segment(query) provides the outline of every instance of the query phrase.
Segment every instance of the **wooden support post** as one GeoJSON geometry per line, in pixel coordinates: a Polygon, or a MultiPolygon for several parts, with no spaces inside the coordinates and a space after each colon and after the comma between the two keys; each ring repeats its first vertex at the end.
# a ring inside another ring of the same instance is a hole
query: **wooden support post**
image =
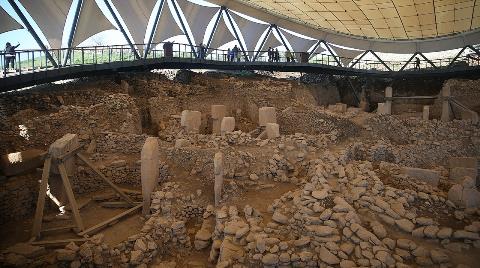
{"type": "Polygon", "coordinates": [[[84,229],[83,223],[81,218],[79,212],[78,208],[70,182],[67,173],[65,166],[63,163],[59,163],[58,167],[63,183],[68,199],[69,203],[71,207],[74,218],[74,220],[79,231],[83,231],[84,229]]]}
{"type": "Polygon", "coordinates": [[[91,227],[84,231],[77,234],[81,236],[89,234],[87,235],[89,235],[103,228],[112,222],[113,222],[141,208],[143,204],[139,204],[132,208],[109,219],[100,223],[96,225],[91,227]]]}
{"type": "Polygon", "coordinates": [[[45,204],[45,200],[47,191],[49,175],[50,171],[51,163],[51,157],[46,157],[43,168],[41,182],[40,187],[35,214],[33,226],[32,231],[32,238],[35,239],[40,235],[43,217],[43,213],[45,204]]]}
{"type": "Polygon", "coordinates": [[[135,206],[134,202],[117,186],[102,174],[99,170],[95,168],[91,162],[81,153],[76,153],[80,160],[81,160],[93,170],[98,176],[118,193],[122,199],[123,199],[132,206],[135,206]]]}

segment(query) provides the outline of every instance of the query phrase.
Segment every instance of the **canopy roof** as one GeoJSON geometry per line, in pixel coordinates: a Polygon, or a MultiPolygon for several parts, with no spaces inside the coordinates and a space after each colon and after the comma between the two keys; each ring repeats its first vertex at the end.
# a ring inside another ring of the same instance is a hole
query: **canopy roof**
{"type": "Polygon", "coordinates": [[[319,29],[327,29],[346,34],[350,34],[364,37],[397,40],[439,37],[452,34],[465,32],[477,29],[480,25],[480,1],[471,0],[338,0],[234,0],[284,18],[319,29]]]}

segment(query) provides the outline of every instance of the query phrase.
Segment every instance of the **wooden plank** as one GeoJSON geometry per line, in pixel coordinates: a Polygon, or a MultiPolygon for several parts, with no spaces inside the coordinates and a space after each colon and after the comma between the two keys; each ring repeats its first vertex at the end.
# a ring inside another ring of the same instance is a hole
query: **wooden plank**
{"type": "Polygon", "coordinates": [[[78,235],[82,236],[87,234],[89,235],[93,233],[98,231],[108,225],[112,222],[116,221],[125,216],[141,208],[143,204],[139,204],[132,208],[115,216],[96,225],[91,227],[86,230],[82,232],[78,233],[78,235]]]}
{"type": "Polygon", "coordinates": [[[72,229],[76,227],[75,225],[66,225],[68,226],[64,226],[49,228],[41,230],[42,233],[50,232],[54,232],[64,230],[68,230],[72,229]]]}
{"type": "Polygon", "coordinates": [[[77,228],[78,227],[79,231],[83,231],[84,229],[83,223],[79,213],[78,206],[76,201],[74,195],[66,170],[65,165],[61,162],[58,166],[58,167],[63,183],[72,211],[77,228]]]}
{"type": "MultiPolygon", "coordinates": [[[[93,200],[91,199],[93,198],[87,198],[89,199],[84,200],[78,204],[78,209],[80,210],[84,207],[93,200]]],[[[71,211],[70,203],[69,205],[68,203],[65,207],[65,209],[71,211]]]]}
{"type": "Polygon", "coordinates": [[[84,156],[80,153],[77,153],[77,156],[87,165],[105,182],[117,192],[120,196],[123,199],[128,203],[134,206],[134,202],[117,186],[111,181],[107,178],[84,156]]]}
{"type": "MultiPolygon", "coordinates": [[[[100,203],[100,206],[107,208],[128,208],[132,207],[131,205],[127,203],[122,201],[118,202],[117,201],[114,201],[110,202],[104,202],[100,203]]],[[[141,202],[135,202],[136,205],[141,204],[141,202]]]]}
{"type": "Polygon", "coordinates": [[[129,189],[124,188],[120,187],[119,187],[124,193],[131,194],[140,195],[142,194],[141,190],[129,189]]]}
{"type": "Polygon", "coordinates": [[[37,238],[40,234],[42,223],[46,196],[49,176],[50,172],[51,164],[51,157],[46,157],[43,168],[41,181],[38,198],[37,197],[37,202],[32,231],[32,237],[33,239],[37,238]]]}
{"type": "Polygon", "coordinates": [[[69,158],[73,156],[80,150],[83,148],[83,145],[79,145],[79,146],[55,158],[54,157],[54,162],[57,163],[63,162],[69,158]]]}
{"type": "Polygon", "coordinates": [[[71,242],[85,242],[91,240],[91,238],[73,238],[75,239],[70,239],[54,240],[38,241],[34,242],[30,242],[31,245],[41,246],[50,247],[64,246],[70,243],[71,242]]]}
{"type": "Polygon", "coordinates": [[[112,199],[117,197],[115,193],[103,193],[105,194],[95,195],[92,199],[95,201],[102,201],[112,199]]]}

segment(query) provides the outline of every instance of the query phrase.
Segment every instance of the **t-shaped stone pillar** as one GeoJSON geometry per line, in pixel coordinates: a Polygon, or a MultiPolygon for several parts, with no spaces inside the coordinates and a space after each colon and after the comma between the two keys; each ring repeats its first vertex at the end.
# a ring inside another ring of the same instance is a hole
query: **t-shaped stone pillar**
{"type": "Polygon", "coordinates": [[[159,174],[159,148],[158,139],[154,137],[148,137],[145,142],[142,149],[141,154],[141,179],[142,187],[143,207],[142,211],[143,215],[148,215],[150,212],[151,194],[155,187],[156,186],[159,174]]]}
{"type": "Polygon", "coordinates": [[[223,168],[223,153],[221,152],[217,152],[214,157],[214,174],[215,178],[214,183],[215,205],[216,206],[218,206],[221,199],[222,194],[223,182],[223,177],[224,173],[223,168]]]}
{"type": "Polygon", "coordinates": [[[441,121],[447,122],[452,120],[451,113],[450,101],[449,99],[451,95],[451,91],[450,86],[447,81],[447,83],[445,83],[442,89],[442,108],[441,121]]]}
{"type": "Polygon", "coordinates": [[[215,134],[220,134],[221,132],[221,128],[222,120],[226,115],[226,106],[224,105],[212,105],[211,108],[212,126],[212,133],[215,134]]]}
{"type": "Polygon", "coordinates": [[[235,118],[233,117],[224,117],[221,124],[221,134],[223,135],[228,132],[233,132],[235,128],[235,118]]]}
{"type": "Polygon", "coordinates": [[[391,115],[392,113],[392,103],[393,91],[392,87],[386,87],[385,92],[385,106],[384,106],[386,114],[391,115]]]}
{"type": "Polygon", "coordinates": [[[260,108],[259,109],[259,126],[266,126],[267,123],[277,123],[276,118],[276,114],[275,107],[262,107],[260,108]]]}
{"type": "MultiPolygon", "coordinates": [[[[62,210],[62,207],[66,205],[68,201],[61,177],[59,175],[60,173],[58,169],[57,165],[52,165],[51,170],[52,174],[50,175],[49,184],[50,192],[52,200],[59,206],[60,210],[62,210]]],[[[78,135],[74,134],[65,134],[63,137],[57,140],[51,145],[49,149],[49,153],[53,159],[62,155],[72,150],[77,148],[80,144],[78,139],[78,135]]],[[[69,176],[73,175],[76,169],[75,166],[75,161],[74,157],[70,157],[64,161],[66,171],[69,176]]]]}
{"type": "Polygon", "coordinates": [[[184,110],[181,115],[181,126],[184,127],[187,132],[189,132],[198,133],[200,128],[201,122],[201,112],[198,111],[184,110]]]}

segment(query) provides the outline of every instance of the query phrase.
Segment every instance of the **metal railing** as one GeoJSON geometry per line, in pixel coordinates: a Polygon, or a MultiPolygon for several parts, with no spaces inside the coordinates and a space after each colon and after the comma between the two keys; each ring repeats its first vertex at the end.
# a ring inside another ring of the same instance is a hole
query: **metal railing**
{"type": "MultiPolygon", "coordinates": [[[[258,63],[266,63],[274,65],[285,64],[291,65],[302,64],[307,64],[323,66],[334,66],[346,70],[357,70],[391,72],[400,72],[431,71],[448,68],[467,68],[480,66],[480,55],[470,54],[450,59],[420,60],[417,65],[416,59],[410,62],[404,61],[393,61],[371,60],[362,59],[358,60],[331,55],[319,54],[309,59],[309,54],[305,52],[291,52],[291,54],[285,52],[273,53],[275,57],[269,57],[267,51],[247,51],[243,53],[240,49],[236,55],[232,55],[232,50],[226,50],[196,47],[185,44],[171,43],[170,48],[166,48],[164,43],[157,43],[152,46],[145,58],[138,59],[129,45],[121,45],[99,46],[53,49],[47,50],[56,61],[58,67],[50,61],[45,50],[16,50],[12,69],[10,60],[8,68],[6,66],[8,54],[0,51],[0,69],[2,73],[1,78],[58,68],[66,68],[76,66],[140,60],[177,58],[189,61],[209,61],[237,63],[253,62],[258,63]],[[338,63],[348,61],[350,65],[344,66],[338,63]],[[70,49],[70,57],[65,61],[68,54],[70,49]]],[[[136,48],[144,48],[145,44],[136,44],[136,48]]]]}

